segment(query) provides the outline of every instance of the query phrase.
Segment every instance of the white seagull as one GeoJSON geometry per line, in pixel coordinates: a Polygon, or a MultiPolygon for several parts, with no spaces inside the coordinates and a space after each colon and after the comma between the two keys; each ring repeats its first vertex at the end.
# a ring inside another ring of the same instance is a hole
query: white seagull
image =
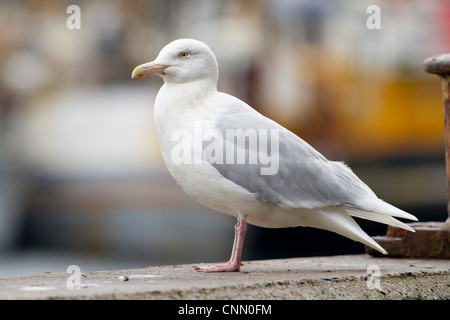
{"type": "Polygon", "coordinates": [[[231,258],[226,264],[196,267],[197,271],[212,272],[239,271],[241,266],[241,253],[248,223],[261,227],[276,228],[307,226],[331,231],[372,247],[386,255],[385,250],[361,229],[352,216],[374,221],[402,228],[414,232],[411,227],[394,218],[399,217],[417,221],[416,217],[383,201],[342,162],[329,161],[306,142],[282,126],[259,113],[243,101],[217,90],[219,71],[215,55],[205,43],[191,39],[179,39],[170,43],[163,48],[155,60],[138,66],[132,71],[132,77],[140,78],[156,74],[164,78],[164,84],[158,92],[154,106],[154,118],[156,131],[164,161],[170,173],[183,190],[197,201],[215,210],[236,217],[235,235],[231,258]]]}

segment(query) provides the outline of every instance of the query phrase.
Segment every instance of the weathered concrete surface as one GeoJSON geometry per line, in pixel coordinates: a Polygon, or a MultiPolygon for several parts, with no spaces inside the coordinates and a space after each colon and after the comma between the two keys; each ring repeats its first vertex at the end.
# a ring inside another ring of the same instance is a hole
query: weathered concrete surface
{"type": "Polygon", "coordinates": [[[80,289],[68,289],[67,281],[71,274],[65,273],[46,273],[34,276],[4,279],[0,279],[0,299],[7,299],[450,299],[450,260],[430,260],[377,258],[366,255],[348,255],[346,256],[302,258],[293,259],[254,261],[246,262],[239,273],[199,273],[193,270],[192,265],[180,265],[152,267],[141,269],[87,272],[80,275],[80,289]]]}

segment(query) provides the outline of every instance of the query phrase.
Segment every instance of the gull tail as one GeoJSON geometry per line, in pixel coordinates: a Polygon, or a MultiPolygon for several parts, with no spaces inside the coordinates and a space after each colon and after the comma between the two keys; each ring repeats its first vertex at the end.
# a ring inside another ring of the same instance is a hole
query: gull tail
{"type": "Polygon", "coordinates": [[[352,217],[350,215],[347,208],[331,207],[325,207],[314,211],[316,211],[314,215],[314,219],[305,225],[334,232],[358,242],[360,242],[377,250],[386,255],[387,251],[381,247],[378,243],[365,233],[352,217]]]}
{"type": "Polygon", "coordinates": [[[379,200],[376,205],[372,208],[368,209],[357,208],[353,207],[343,207],[350,215],[356,217],[377,222],[382,223],[407,230],[415,233],[415,230],[406,224],[392,217],[397,217],[411,220],[415,221],[419,220],[416,217],[381,200],[379,200]]]}
{"type": "Polygon", "coordinates": [[[408,225],[398,220],[387,214],[380,213],[376,212],[371,212],[358,209],[345,209],[351,216],[386,224],[407,230],[411,232],[415,232],[415,230],[408,225]]]}
{"type": "MultiPolygon", "coordinates": [[[[383,253],[387,255],[387,251],[385,250],[362,230],[350,216],[356,217],[389,225],[407,230],[411,232],[416,232],[413,228],[406,224],[394,218],[393,216],[417,221],[418,219],[414,216],[383,201],[379,199],[379,201],[373,210],[367,210],[351,207],[342,207],[346,212],[349,215],[347,223],[352,228],[347,228],[346,232],[351,234],[346,236],[356,241],[358,241],[370,246],[383,253]],[[355,226],[353,224],[349,219],[354,222],[355,226]]],[[[342,235],[346,234],[341,233],[342,235]]]]}
{"type": "Polygon", "coordinates": [[[403,218],[415,221],[419,220],[414,216],[382,200],[379,200],[377,204],[373,210],[367,210],[386,214],[396,217],[403,218]]]}

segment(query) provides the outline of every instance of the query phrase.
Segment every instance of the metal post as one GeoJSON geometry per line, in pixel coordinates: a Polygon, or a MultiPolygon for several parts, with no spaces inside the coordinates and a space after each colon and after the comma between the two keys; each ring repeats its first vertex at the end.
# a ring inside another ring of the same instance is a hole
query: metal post
{"type": "MultiPolygon", "coordinates": [[[[412,233],[389,225],[386,236],[373,237],[381,246],[389,252],[388,257],[415,258],[431,258],[450,259],[450,54],[442,54],[427,58],[424,62],[424,68],[427,73],[440,75],[442,84],[442,96],[444,108],[445,142],[445,149],[447,180],[447,210],[448,216],[446,222],[424,222],[410,223],[409,225],[414,228],[416,232],[412,233]]],[[[380,256],[379,252],[371,248],[366,246],[366,252],[374,256],[380,256]]]]}
{"type": "Polygon", "coordinates": [[[443,54],[427,58],[424,62],[424,67],[425,71],[432,74],[436,74],[440,76],[442,85],[442,97],[444,109],[445,140],[445,153],[446,161],[447,183],[447,211],[449,215],[446,222],[450,224],[450,80],[450,54],[443,54]]]}

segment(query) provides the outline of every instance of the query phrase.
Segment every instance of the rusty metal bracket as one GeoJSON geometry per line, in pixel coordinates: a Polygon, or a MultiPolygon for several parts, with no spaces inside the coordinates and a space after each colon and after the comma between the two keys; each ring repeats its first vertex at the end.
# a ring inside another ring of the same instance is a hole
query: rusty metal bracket
{"type": "MultiPolygon", "coordinates": [[[[416,232],[412,233],[389,225],[386,236],[381,236],[373,237],[383,248],[389,252],[387,257],[408,258],[431,258],[450,259],[450,215],[445,222],[418,222],[409,224],[416,232]]],[[[427,58],[424,62],[424,70],[429,73],[438,75],[441,79],[444,110],[445,140],[445,151],[447,182],[447,212],[450,214],[450,53],[427,58]]],[[[367,246],[365,251],[372,256],[382,256],[379,252],[367,246]]]]}

